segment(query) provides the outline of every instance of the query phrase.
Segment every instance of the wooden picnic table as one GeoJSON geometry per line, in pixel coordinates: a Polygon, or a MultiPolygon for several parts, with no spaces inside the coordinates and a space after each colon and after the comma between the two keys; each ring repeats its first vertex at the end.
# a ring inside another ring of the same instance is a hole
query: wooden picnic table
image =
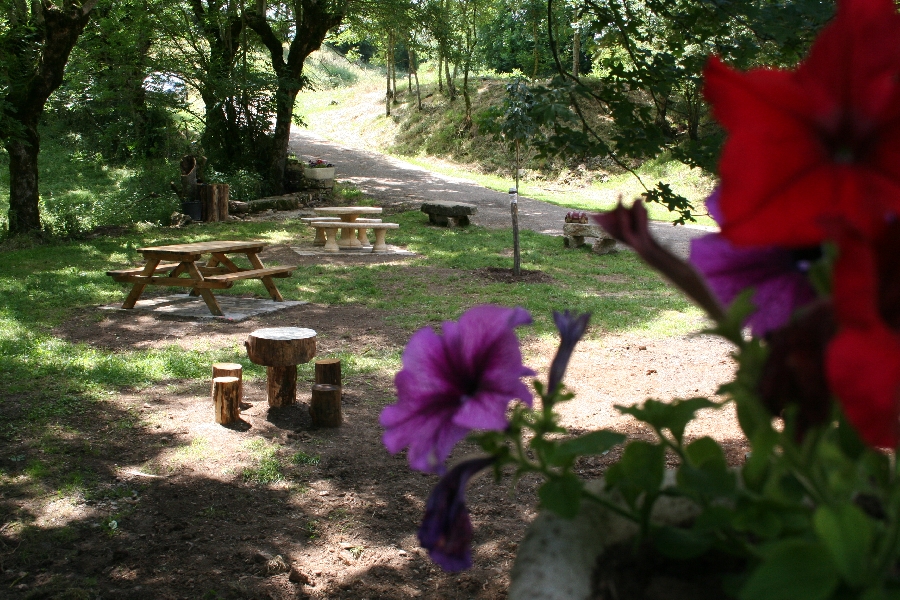
{"type": "Polygon", "coordinates": [[[212,293],[211,289],[224,289],[232,287],[235,281],[247,279],[260,279],[274,301],[282,302],[283,298],[273,282],[272,277],[289,278],[295,266],[265,267],[257,255],[268,244],[258,241],[212,241],[151,247],[137,249],[146,260],[145,266],[138,268],[108,271],[108,275],[116,281],[134,284],[121,308],[133,309],[147,285],[154,285],[192,288],[191,294],[201,296],[214,316],[223,316],[223,312],[212,293]],[[253,268],[248,269],[240,268],[226,255],[244,254],[253,268]],[[197,265],[204,255],[210,255],[205,265],[197,265]]]}
{"type": "MultiPolygon", "coordinates": [[[[326,216],[336,216],[340,218],[342,223],[353,224],[361,215],[368,214],[382,214],[382,207],[375,207],[354,206],[350,207],[322,207],[313,209],[317,215],[326,216]]],[[[337,241],[337,247],[360,247],[364,244],[353,234],[357,227],[351,226],[342,226],[340,238],[337,241]]]]}

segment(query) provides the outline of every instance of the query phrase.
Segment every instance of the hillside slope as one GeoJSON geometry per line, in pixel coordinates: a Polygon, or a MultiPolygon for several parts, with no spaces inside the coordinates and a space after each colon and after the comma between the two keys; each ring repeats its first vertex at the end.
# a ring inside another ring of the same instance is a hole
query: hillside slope
{"type": "MultiPolygon", "coordinates": [[[[418,111],[414,89],[410,92],[405,78],[397,82],[398,94],[389,117],[385,113],[385,83],[378,73],[346,65],[345,69],[355,69],[352,85],[303,92],[298,97],[297,112],[310,132],[349,146],[393,155],[442,173],[470,178],[487,187],[503,191],[514,185],[513,158],[504,143],[480,132],[477,124],[463,128],[465,106],[461,97],[451,102],[438,88],[434,74],[424,69],[420,74],[423,108],[418,111]]],[[[584,161],[538,160],[526,155],[521,172],[520,192],[524,195],[582,210],[600,210],[612,207],[620,196],[628,200],[644,191],[639,181],[632,175],[619,169],[608,158],[598,157],[584,161]]],[[[713,178],[663,157],[640,166],[638,172],[647,188],[661,180],[691,200],[699,213],[705,212],[702,201],[714,187],[713,178]]],[[[489,107],[502,102],[508,80],[475,78],[471,94],[475,119],[489,107]]],[[[665,208],[659,207],[650,211],[654,219],[673,220],[665,208]]],[[[712,224],[708,217],[697,217],[700,224],[712,224]]],[[[327,61],[338,62],[341,58],[336,55],[327,57],[327,61]]]]}

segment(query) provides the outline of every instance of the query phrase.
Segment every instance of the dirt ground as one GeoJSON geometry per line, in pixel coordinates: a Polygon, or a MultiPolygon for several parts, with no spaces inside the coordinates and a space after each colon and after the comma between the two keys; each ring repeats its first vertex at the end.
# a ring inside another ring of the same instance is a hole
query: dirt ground
{"type": "MultiPolygon", "coordinates": [[[[345,378],[343,399],[344,425],[336,429],[312,429],[308,413],[310,381],[299,381],[297,405],[270,410],[263,380],[245,380],[241,424],[227,428],[214,424],[208,380],[176,380],[110,397],[99,412],[79,416],[78,428],[89,434],[75,437],[62,428],[40,451],[64,456],[73,470],[96,474],[91,494],[34,496],[19,462],[4,464],[13,479],[0,498],[4,513],[21,520],[26,514],[41,535],[24,536],[0,528],[0,596],[41,598],[399,598],[504,599],[518,542],[536,513],[535,481],[526,479],[515,488],[483,476],[472,483],[467,494],[475,532],[474,568],[462,574],[443,573],[417,544],[416,532],[428,494],[437,477],[409,471],[404,455],[389,456],[380,443],[379,413],[394,397],[391,374],[345,378]]],[[[575,433],[610,426],[639,437],[649,434],[613,408],[615,404],[633,404],[648,397],[667,398],[711,395],[734,371],[727,343],[703,335],[660,340],[617,334],[578,346],[565,381],[578,397],[562,407],[563,423],[575,433]]],[[[319,356],[403,348],[411,333],[390,325],[384,313],[352,306],[321,306],[308,304],[242,322],[194,322],[87,309],[76,312],[56,333],[61,338],[108,350],[162,348],[173,343],[188,349],[213,349],[241,345],[249,332],[264,326],[302,326],[316,329],[319,356]]],[[[739,462],[745,450],[732,411],[704,413],[688,434],[710,435],[726,444],[731,462],[739,462]]],[[[545,378],[555,345],[530,339],[524,344],[525,361],[545,378]]],[[[598,477],[617,455],[615,450],[605,457],[583,460],[578,469],[584,477],[598,477]]],[[[264,257],[284,263],[291,250],[275,247],[264,257]]],[[[463,443],[452,458],[457,459],[476,450],[463,443]]],[[[481,277],[502,278],[502,273],[483,272],[481,277]]]]}

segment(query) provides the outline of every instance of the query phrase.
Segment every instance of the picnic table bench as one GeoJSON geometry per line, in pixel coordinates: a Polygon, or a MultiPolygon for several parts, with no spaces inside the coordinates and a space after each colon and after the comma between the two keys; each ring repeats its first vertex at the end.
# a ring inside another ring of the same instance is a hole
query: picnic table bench
{"type": "Polygon", "coordinates": [[[139,250],[147,262],[141,267],[107,271],[107,275],[119,282],[132,283],[133,287],[122,306],[125,310],[133,308],[147,285],[153,285],[191,288],[191,295],[200,295],[214,316],[224,316],[221,309],[211,290],[231,288],[236,281],[251,279],[260,279],[274,301],[282,302],[283,298],[271,278],[288,278],[296,267],[292,266],[265,267],[257,255],[266,247],[267,243],[255,241],[212,241],[141,248],[139,250]],[[250,269],[238,267],[227,255],[244,254],[252,265],[250,269]],[[211,255],[204,265],[199,262],[203,256],[211,255]]]}

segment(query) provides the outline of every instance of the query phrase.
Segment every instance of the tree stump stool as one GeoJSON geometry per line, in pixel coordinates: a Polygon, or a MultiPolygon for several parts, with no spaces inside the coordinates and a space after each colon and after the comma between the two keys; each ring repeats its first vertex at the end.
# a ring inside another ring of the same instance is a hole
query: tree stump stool
{"type": "Polygon", "coordinates": [[[242,365],[238,363],[229,363],[221,362],[221,363],[212,363],[212,375],[213,379],[220,377],[235,377],[238,379],[239,399],[240,400],[242,396],[242,365]]]}
{"type": "Polygon", "coordinates": [[[215,412],[215,419],[216,423],[226,425],[237,421],[240,417],[240,381],[237,377],[227,376],[215,377],[213,380],[213,396],[215,412]]]}
{"type": "Polygon", "coordinates": [[[341,399],[341,387],[336,385],[328,384],[315,384],[312,388],[312,393],[309,411],[313,427],[336,427],[340,426],[342,422],[341,399]]]}
{"type": "Polygon", "coordinates": [[[271,407],[280,407],[294,404],[296,397],[297,365],[308,362],[316,355],[316,333],[313,329],[286,327],[260,329],[251,333],[245,343],[249,359],[253,362],[267,367],[267,394],[268,402],[271,407]]]}

